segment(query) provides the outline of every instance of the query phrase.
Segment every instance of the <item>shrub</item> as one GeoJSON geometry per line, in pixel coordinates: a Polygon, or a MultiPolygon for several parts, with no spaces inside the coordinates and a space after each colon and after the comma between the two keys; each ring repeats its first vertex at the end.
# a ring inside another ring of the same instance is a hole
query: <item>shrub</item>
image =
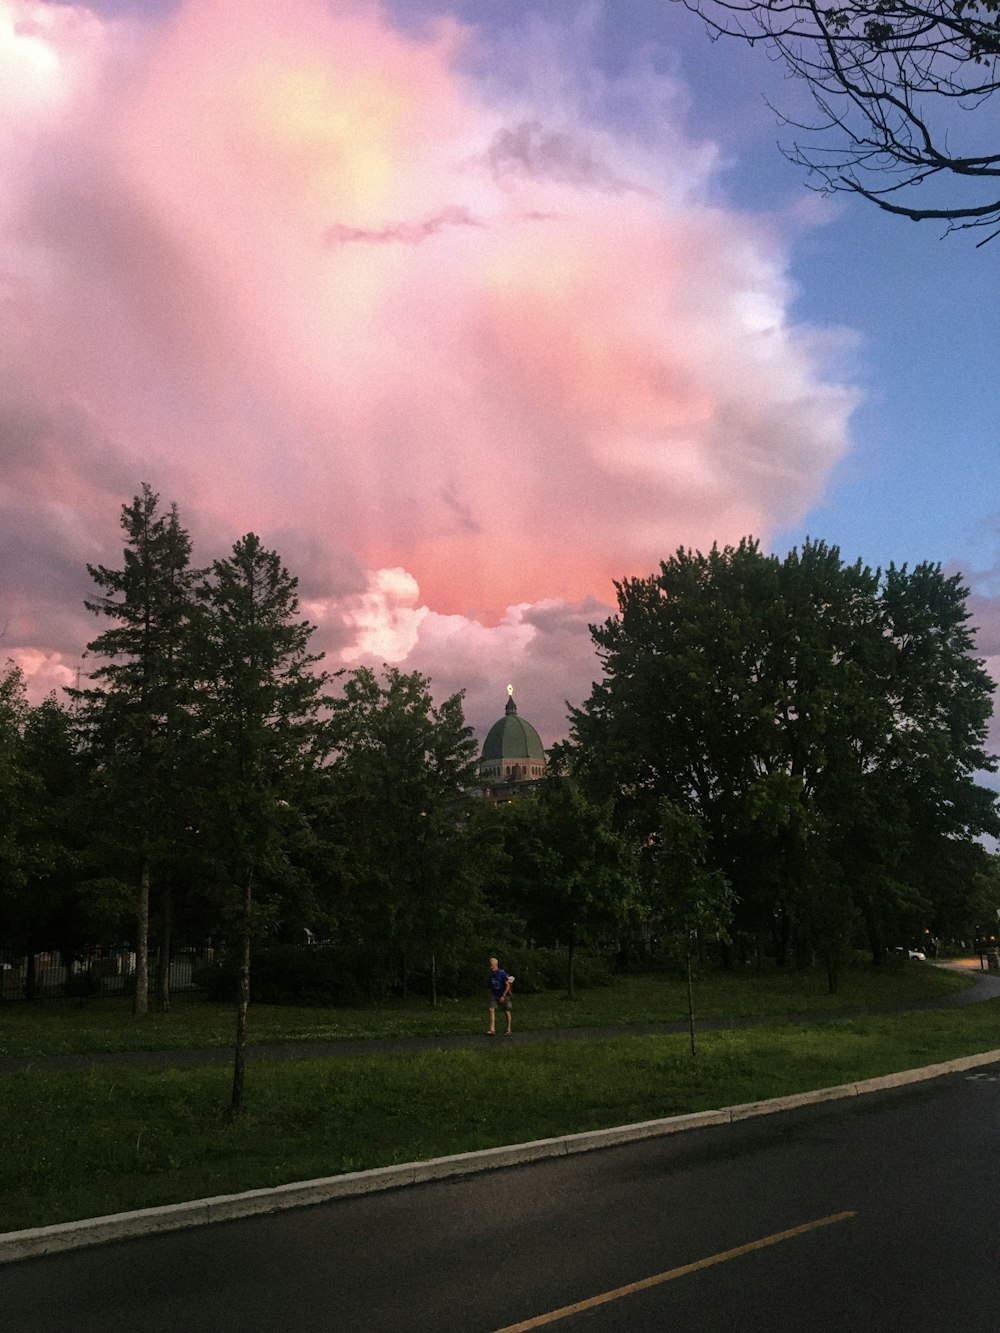
{"type": "MultiPolygon", "coordinates": [[[[400,974],[381,953],[346,946],[324,945],[301,946],[271,945],[257,949],[251,961],[251,1001],[262,1004],[353,1007],[383,999],[387,991],[400,991],[400,974]]],[[[515,992],[524,995],[566,987],[566,951],[546,948],[521,948],[503,952],[502,966],[516,977],[515,992]]],[[[488,988],[488,960],[492,953],[489,945],[457,955],[447,955],[437,962],[437,992],[440,997],[454,998],[484,995],[488,988]]],[[[195,969],[192,981],[212,1001],[236,1003],[240,967],[235,954],[227,954],[195,969]]],[[[581,989],[614,983],[610,960],[580,951],[575,958],[575,982],[581,989]]],[[[418,965],[409,967],[407,987],[410,994],[429,995],[431,987],[430,959],[421,955],[418,965]]]]}
{"type": "MultiPolygon", "coordinates": [[[[566,988],[567,954],[563,949],[521,947],[505,950],[485,945],[438,961],[437,994],[454,998],[485,995],[488,989],[488,959],[495,953],[499,955],[502,968],[515,977],[515,992],[522,995],[566,988]]],[[[578,951],[575,958],[575,981],[581,989],[613,984],[612,962],[602,956],[578,951]]],[[[420,967],[410,971],[409,988],[419,994],[430,994],[430,962],[422,959],[420,967]]]]}
{"type": "Polygon", "coordinates": [[[66,997],[84,1001],[98,997],[102,992],[102,981],[88,969],[68,976],[64,984],[64,992],[66,997]]]}
{"type": "MultiPolygon", "coordinates": [[[[361,1005],[377,997],[384,985],[375,960],[364,959],[358,951],[339,946],[317,945],[310,946],[271,945],[255,950],[251,962],[251,1000],[256,1003],[345,1007],[361,1005]]],[[[235,953],[229,953],[194,970],[193,981],[210,1000],[236,1002],[239,982],[239,962],[235,953]]]]}
{"type": "Polygon", "coordinates": [[[216,957],[213,961],[196,965],[192,972],[192,984],[204,994],[209,1001],[222,1002],[235,1001],[238,974],[235,964],[227,957],[216,957]]]}

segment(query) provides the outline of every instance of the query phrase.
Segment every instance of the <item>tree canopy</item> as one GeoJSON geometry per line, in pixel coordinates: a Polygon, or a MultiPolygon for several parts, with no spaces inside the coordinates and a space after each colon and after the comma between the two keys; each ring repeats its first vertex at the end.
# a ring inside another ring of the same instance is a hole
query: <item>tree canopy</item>
{"type": "Polygon", "coordinates": [[[595,795],[617,794],[619,812],[644,845],[659,827],[663,798],[698,818],[707,838],[706,868],[720,870],[738,894],[737,924],[746,932],[771,931],[780,959],[793,950],[831,949],[846,927],[839,896],[841,875],[850,882],[851,909],[865,920],[874,952],[933,912],[936,880],[955,872],[956,858],[985,859],[979,836],[1000,831],[994,797],[975,776],[996,766],[984,747],[994,685],[975,656],[961,580],[930,564],[879,571],[842,562],[838,549],[811,541],[781,560],[748,541],[704,554],[681,550],[654,575],[617,584],[619,613],[591,630],[605,671],[583,707],[571,710],[570,767],[595,795]]]}
{"type": "Polygon", "coordinates": [[[814,175],[824,190],[849,192],[862,196],[884,210],[913,220],[943,220],[950,229],[987,228],[986,242],[1000,233],[1000,149],[987,104],[1000,87],[1000,11],[995,0],[859,0],[822,6],[811,0],[680,0],[703,18],[713,36],[732,36],[763,45],[794,77],[807,83],[818,113],[811,125],[785,121],[808,136],[785,147],[786,155],[814,175]]]}
{"type": "Polygon", "coordinates": [[[386,666],[382,683],[372,669],[363,667],[346,674],[342,695],[331,700],[330,733],[334,756],[330,771],[333,816],[338,827],[340,912],[344,925],[401,957],[405,966],[414,948],[425,950],[436,966],[448,935],[457,940],[468,932],[469,919],[479,903],[467,822],[475,773],[475,741],[463,715],[461,693],[435,704],[427,677],[386,666]]]}
{"type": "MultiPolygon", "coordinates": [[[[751,540],[706,554],[681,550],[652,575],[618,584],[618,613],[591,630],[604,668],[586,703],[570,712],[571,739],[550,752],[550,778],[524,786],[510,803],[483,798],[461,692],[436,700],[429,678],[390,666],[324,673],[293,573],[251,532],[209,568],[195,571],[179,513],[146,486],[120,512],[125,541],[120,567],[91,567],[98,592],[88,603],[108,626],[91,644],[91,673],[64,709],[51,697],[31,706],[22,672],[12,665],[0,677],[0,957],[30,994],[33,976],[22,960],[58,948],[67,966],[113,963],[136,950],[136,996],[145,991],[145,954],[156,961],[156,996],[167,1007],[171,949],[198,945],[221,956],[199,980],[221,997],[240,987],[239,1040],[245,1038],[252,941],[268,945],[258,995],[382,998],[391,990],[459,994],[491,951],[565,949],[536,975],[564,966],[571,991],[578,946],[619,959],[665,955],[664,940],[690,965],[696,958],[825,962],[830,982],[864,930],[876,957],[927,932],[947,938],[996,933],[999,858],[985,852],[982,835],[1000,835],[995,795],[976,779],[995,765],[985,748],[993,685],[976,655],[961,579],[932,564],[875,571],[816,541],[779,559],[751,540]]],[[[232,1106],[242,1102],[242,1056],[237,1052],[232,1106]]]]}

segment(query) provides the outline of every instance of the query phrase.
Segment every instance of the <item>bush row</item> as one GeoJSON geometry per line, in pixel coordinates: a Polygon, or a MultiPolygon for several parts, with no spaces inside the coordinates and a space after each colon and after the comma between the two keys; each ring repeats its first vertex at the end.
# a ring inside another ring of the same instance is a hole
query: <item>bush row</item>
{"type": "MultiPolygon", "coordinates": [[[[258,1003],[345,1007],[367,1005],[404,992],[402,964],[344,946],[324,945],[303,946],[273,945],[256,949],[251,964],[251,1000],[258,1003]]],[[[567,951],[543,948],[521,948],[502,954],[501,965],[516,978],[515,993],[521,995],[566,988],[567,951]]],[[[489,946],[458,956],[450,956],[437,963],[436,988],[440,998],[455,998],[487,994],[490,950],[489,946]]],[[[195,970],[193,981],[211,1000],[236,1001],[239,967],[235,954],[229,953],[195,970]]],[[[578,951],[575,958],[575,982],[581,988],[612,984],[611,964],[604,957],[578,951]]],[[[421,957],[419,965],[408,967],[404,981],[407,993],[430,996],[432,986],[430,960],[421,957]]]]}

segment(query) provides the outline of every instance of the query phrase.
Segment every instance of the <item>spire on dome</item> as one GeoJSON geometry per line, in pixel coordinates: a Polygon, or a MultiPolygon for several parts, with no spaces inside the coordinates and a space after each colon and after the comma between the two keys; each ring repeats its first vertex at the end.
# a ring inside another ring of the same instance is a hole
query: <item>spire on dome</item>
{"type": "Polygon", "coordinates": [[[506,716],[516,715],[517,711],[516,705],[513,699],[513,685],[509,683],[507,687],[508,699],[505,709],[506,716]]]}

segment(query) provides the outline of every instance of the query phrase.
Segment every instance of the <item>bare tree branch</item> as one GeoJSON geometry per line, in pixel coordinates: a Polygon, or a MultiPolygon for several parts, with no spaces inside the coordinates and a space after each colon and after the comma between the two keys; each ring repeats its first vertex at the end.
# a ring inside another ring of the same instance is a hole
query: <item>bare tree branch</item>
{"type": "Polygon", "coordinates": [[[765,45],[770,56],[808,86],[819,116],[806,125],[779,114],[781,121],[810,137],[781,148],[788,158],[818,178],[820,191],[857,193],[888,213],[917,220],[946,220],[949,231],[986,226],[994,237],[1000,229],[1000,200],[994,178],[1000,178],[1000,147],[983,149],[974,136],[983,134],[984,117],[975,115],[1000,88],[1000,0],[856,0],[824,6],[820,0],[677,0],[703,19],[713,39],[725,36],[765,45]]]}

